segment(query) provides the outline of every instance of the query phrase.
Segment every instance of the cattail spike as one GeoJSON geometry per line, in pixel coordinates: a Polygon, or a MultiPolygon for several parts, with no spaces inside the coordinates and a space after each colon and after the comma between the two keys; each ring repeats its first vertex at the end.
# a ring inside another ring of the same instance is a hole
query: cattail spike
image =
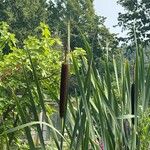
{"type": "Polygon", "coordinates": [[[60,92],[60,99],[59,108],[60,118],[63,118],[65,114],[67,102],[67,95],[68,85],[69,71],[69,65],[67,63],[63,63],[62,65],[61,72],[61,77],[60,92]]]}
{"type": "MultiPolygon", "coordinates": [[[[135,114],[134,110],[135,112],[134,108],[135,109],[134,107],[135,103],[135,85],[136,84],[132,83],[131,88],[131,114],[134,115],[135,114]]],[[[134,126],[134,118],[132,118],[132,123],[134,126]]]]}

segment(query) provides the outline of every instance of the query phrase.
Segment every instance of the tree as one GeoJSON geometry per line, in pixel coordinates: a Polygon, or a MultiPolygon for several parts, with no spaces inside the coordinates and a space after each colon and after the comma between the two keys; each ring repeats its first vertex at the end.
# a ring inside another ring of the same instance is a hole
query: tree
{"type": "Polygon", "coordinates": [[[146,45],[149,43],[150,39],[150,27],[149,29],[150,23],[150,1],[148,0],[118,0],[118,3],[122,5],[125,10],[125,13],[119,13],[118,21],[118,25],[122,27],[123,29],[128,31],[128,37],[125,39],[123,40],[128,41],[132,41],[132,43],[135,39],[135,33],[136,35],[137,41],[139,44],[143,44],[146,45]]]}
{"type": "Polygon", "coordinates": [[[147,67],[149,63],[150,53],[149,47],[150,41],[150,27],[149,29],[150,23],[150,1],[148,0],[118,0],[118,3],[122,5],[125,10],[125,13],[119,13],[118,21],[118,25],[122,27],[123,29],[128,31],[128,36],[125,38],[119,38],[124,41],[124,45],[125,45],[124,49],[126,49],[125,54],[127,58],[131,60],[131,61],[135,59],[135,55],[136,46],[140,47],[140,46],[144,47],[144,51],[145,63],[147,67]]]}
{"type": "Polygon", "coordinates": [[[111,48],[117,47],[117,41],[114,35],[110,33],[108,29],[104,25],[104,21],[105,21],[104,17],[96,15],[94,9],[93,4],[93,0],[48,0],[50,1],[42,0],[29,1],[23,0],[6,0],[0,2],[1,11],[2,15],[0,16],[0,20],[5,21],[10,25],[12,31],[21,42],[29,35],[35,35],[35,27],[37,27],[41,21],[48,23],[51,29],[53,34],[57,34],[62,39],[65,49],[67,44],[67,24],[69,19],[71,23],[71,49],[74,49],[76,47],[80,47],[84,48],[84,47],[79,31],[79,29],[84,33],[94,52],[96,56],[102,56],[102,51],[103,47],[106,47],[106,38],[108,41],[112,41],[110,45],[111,48]]]}
{"type": "Polygon", "coordinates": [[[64,44],[65,49],[66,48],[67,32],[67,24],[69,19],[71,23],[71,49],[73,49],[76,47],[80,47],[85,48],[84,43],[81,36],[80,31],[83,33],[91,47],[93,51],[96,62],[99,63],[99,58],[106,54],[105,47],[109,46],[113,54],[117,50],[118,42],[114,34],[111,34],[104,24],[105,18],[101,16],[96,15],[95,10],[94,12],[93,0],[67,0],[69,1],[63,0],[56,0],[54,1],[49,1],[48,8],[48,13],[49,17],[48,23],[52,30],[54,34],[56,34],[60,36],[64,44]]]}
{"type": "Polygon", "coordinates": [[[18,39],[23,41],[27,36],[27,35],[32,34],[32,35],[36,32],[32,31],[38,26],[40,22],[46,22],[47,20],[47,15],[46,9],[47,5],[46,0],[36,0],[32,1],[20,0],[6,0],[0,2],[0,9],[1,7],[0,14],[0,21],[5,21],[10,25],[11,29],[12,32],[16,34],[16,36],[18,39]]]}
{"type": "Polygon", "coordinates": [[[5,9],[4,5],[4,1],[2,0],[0,2],[0,21],[1,21],[5,20],[6,14],[4,11],[5,9]]]}

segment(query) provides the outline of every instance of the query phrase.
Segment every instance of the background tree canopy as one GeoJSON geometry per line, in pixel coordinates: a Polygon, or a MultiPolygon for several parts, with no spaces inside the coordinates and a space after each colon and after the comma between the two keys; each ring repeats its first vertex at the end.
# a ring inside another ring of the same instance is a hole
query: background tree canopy
{"type": "Polygon", "coordinates": [[[79,35],[79,28],[87,38],[89,43],[91,44],[96,55],[101,56],[103,51],[102,50],[106,45],[106,39],[111,42],[109,46],[113,49],[116,48],[118,44],[115,35],[111,34],[108,29],[104,25],[104,17],[96,15],[94,9],[93,5],[93,1],[89,0],[82,0],[84,1],[78,0],[79,1],[73,0],[58,0],[54,1],[38,0],[33,1],[19,0],[13,1],[15,0],[6,0],[0,2],[0,21],[6,21],[10,26],[12,32],[16,34],[16,37],[20,40],[18,41],[23,41],[28,35],[32,35],[36,34],[35,28],[38,26],[41,21],[47,23],[51,27],[52,33],[59,36],[62,40],[65,48],[66,48],[67,30],[67,24],[69,19],[71,23],[71,48],[73,49],[76,47],[84,47],[83,43],[79,35]]]}
{"type": "Polygon", "coordinates": [[[17,1],[11,0],[2,0],[0,3],[0,10],[1,12],[0,17],[0,21],[5,21],[10,25],[11,29],[12,32],[15,33],[17,38],[22,41],[29,35],[33,35],[35,33],[34,30],[39,24],[41,22],[46,22],[47,18],[47,10],[46,12],[47,5],[46,0],[37,0],[33,1],[21,0],[15,0],[17,1]]]}
{"type": "Polygon", "coordinates": [[[135,37],[134,34],[134,29],[135,27],[135,31],[138,43],[141,44],[143,43],[145,45],[149,44],[150,40],[150,1],[148,0],[118,0],[118,3],[122,5],[125,10],[125,13],[119,13],[118,21],[118,25],[122,27],[123,29],[128,31],[128,36],[126,40],[128,41],[131,40],[131,42],[134,42],[135,37]]]}

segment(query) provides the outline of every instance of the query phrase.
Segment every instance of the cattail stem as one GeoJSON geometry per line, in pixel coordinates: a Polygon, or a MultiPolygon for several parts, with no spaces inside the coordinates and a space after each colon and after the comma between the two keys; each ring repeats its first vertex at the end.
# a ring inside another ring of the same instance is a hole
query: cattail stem
{"type": "Polygon", "coordinates": [[[63,118],[65,114],[66,110],[67,98],[68,85],[69,71],[69,67],[68,63],[64,63],[62,64],[61,73],[61,77],[60,92],[60,99],[59,108],[60,118],[63,118]]]}

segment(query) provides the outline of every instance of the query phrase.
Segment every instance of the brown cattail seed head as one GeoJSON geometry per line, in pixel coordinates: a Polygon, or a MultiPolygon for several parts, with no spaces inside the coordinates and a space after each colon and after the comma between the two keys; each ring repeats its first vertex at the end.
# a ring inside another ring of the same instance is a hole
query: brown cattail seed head
{"type": "Polygon", "coordinates": [[[65,114],[67,102],[67,97],[68,85],[69,71],[69,65],[67,63],[63,63],[62,65],[61,72],[61,76],[60,91],[60,98],[59,109],[60,117],[63,118],[65,114]]]}
{"type": "MultiPolygon", "coordinates": [[[[134,113],[135,109],[134,111],[135,99],[135,85],[136,84],[132,83],[131,90],[131,114],[134,115],[135,111],[134,113]]],[[[132,124],[134,124],[134,118],[132,118],[132,124]]]]}

